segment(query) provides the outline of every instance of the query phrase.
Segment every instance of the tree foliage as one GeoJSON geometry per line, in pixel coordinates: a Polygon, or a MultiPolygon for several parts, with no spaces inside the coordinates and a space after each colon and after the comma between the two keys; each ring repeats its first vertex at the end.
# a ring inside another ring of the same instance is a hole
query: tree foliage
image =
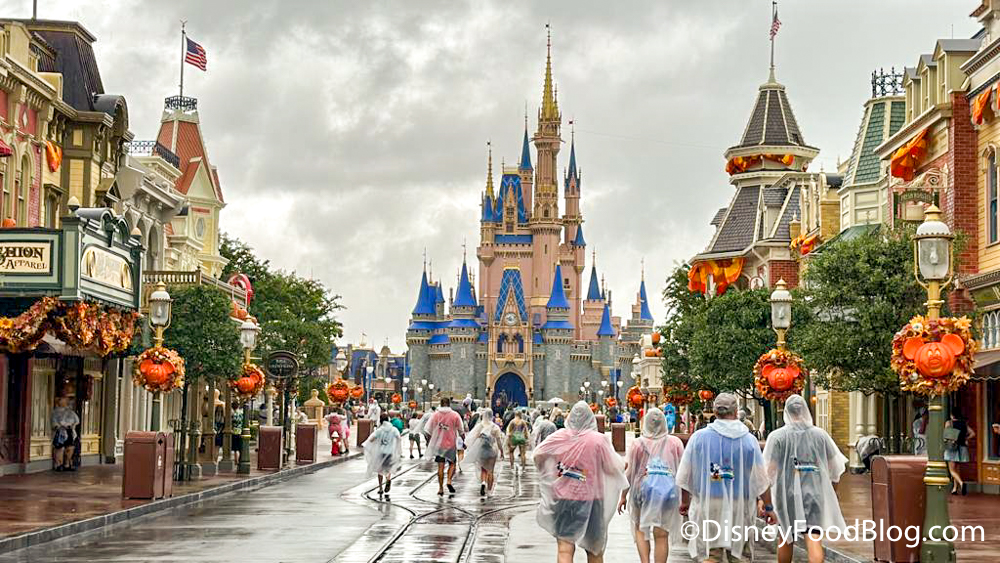
{"type": "Polygon", "coordinates": [[[231,305],[228,296],[214,288],[207,286],[193,286],[173,290],[172,324],[165,333],[165,345],[174,349],[184,358],[187,378],[192,381],[198,379],[213,381],[235,377],[239,372],[242,362],[242,350],[239,339],[237,326],[230,318],[231,305]]]}
{"type": "Polygon", "coordinates": [[[660,347],[663,353],[662,366],[663,385],[670,387],[686,385],[693,389],[698,388],[692,376],[690,356],[690,347],[695,329],[695,317],[704,305],[704,298],[699,294],[690,292],[687,287],[689,267],[685,263],[676,267],[666,282],[663,298],[666,309],[666,320],[659,330],[662,336],[660,347]]]}
{"type": "Polygon", "coordinates": [[[841,240],[810,258],[805,273],[806,296],[810,306],[816,313],[814,322],[796,331],[799,338],[798,349],[811,369],[817,370],[816,383],[831,389],[869,393],[899,393],[898,377],[890,369],[891,341],[894,335],[912,316],[923,313],[923,303],[927,295],[914,279],[912,239],[907,231],[872,232],[850,240],[841,240]]]}

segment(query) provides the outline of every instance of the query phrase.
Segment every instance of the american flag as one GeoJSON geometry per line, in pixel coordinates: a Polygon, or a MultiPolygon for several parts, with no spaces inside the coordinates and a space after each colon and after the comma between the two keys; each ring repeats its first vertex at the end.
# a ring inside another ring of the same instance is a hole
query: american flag
{"type": "Polygon", "coordinates": [[[185,62],[197,67],[203,71],[207,71],[207,57],[206,52],[202,46],[188,38],[186,38],[186,45],[185,62]]]}
{"type": "Polygon", "coordinates": [[[774,39],[781,25],[781,21],[778,17],[778,15],[776,7],[773,13],[773,18],[772,25],[770,29],[770,38],[774,39]]]}

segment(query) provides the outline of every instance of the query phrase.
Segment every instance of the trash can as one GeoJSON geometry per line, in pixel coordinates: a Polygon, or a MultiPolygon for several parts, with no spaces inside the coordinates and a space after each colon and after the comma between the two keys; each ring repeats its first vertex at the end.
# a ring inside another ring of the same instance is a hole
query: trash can
{"type": "MultiPolygon", "coordinates": [[[[871,492],[873,520],[877,529],[888,529],[892,525],[904,530],[909,526],[921,527],[925,512],[926,494],[923,477],[928,458],[920,456],[877,456],[872,460],[871,469],[872,493],[871,492]]],[[[889,541],[886,534],[878,534],[874,542],[874,560],[892,562],[915,562],[920,560],[920,545],[913,547],[906,547],[909,542],[904,536],[895,541],[889,541]]]]}
{"type": "Polygon", "coordinates": [[[623,453],[626,451],[626,435],[627,423],[611,423],[612,444],[616,452],[623,453]]]}
{"type": "Polygon", "coordinates": [[[317,458],[318,443],[317,439],[318,431],[318,426],[314,424],[300,424],[296,426],[295,439],[296,437],[296,464],[310,464],[315,462],[317,458]]]}
{"type": "Polygon", "coordinates": [[[595,415],[597,426],[598,432],[603,433],[606,431],[605,428],[606,419],[605,415],[599,413],[595,415]]]}
{"type": "Polygon", "coordinates": [[[281,469],[283,452],[283,428],[280,426],[261,426],[259,430],[257,456],[258,461],[257,468],[262,471],[273,471],[281,469]]]}
{"type": "Polygon", "coordinates": [[[172,485],[174,476],[173,472],[175,457],[174,436],[172,433],[164,434],[165,447],[163,481],[163,497],[166,498],[172,497],[172,485]]]}
{"type": "Polygon", "coordinates": [[[124,445],[124,452],[122,490],[122,497],[129,499],[155,499],[164,497],[164,489],[165,473],[167,473],[165,456],[166,452],[165,435],[160,432],[129,431],[126,435],[124,445]]]}
{"type": "Polygon", "coordinates": [[[357,429],[356,446],[360,448],[370,435],[372,431],[372,420],[361,418],[357,418],[357,429]]]}

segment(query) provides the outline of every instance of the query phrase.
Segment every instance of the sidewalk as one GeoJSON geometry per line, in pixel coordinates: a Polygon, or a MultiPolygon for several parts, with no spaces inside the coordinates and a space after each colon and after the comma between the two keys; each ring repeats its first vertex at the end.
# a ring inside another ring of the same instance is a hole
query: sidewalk
{"type": "MultiPolygon", "coordinates": [[[[315,464],[296,466],[294,462],[279,472],[256,470],[256,450],[251,451],[251,475],[238,475],[234,471],[187,482],[173,482],[173,498],[157,500],[122,499],[121,495],[123,464],[86,466],[69,473],[44,472],[0,477],[0,553],[116,523],[127,519],[240,489],[266,485],[331,465],[337,461],[330,454],[330,441],[320,432],[317,459],[315,464]]],[[[349,456],[360,455],[361,449],[352,447],[349,456]]]]}

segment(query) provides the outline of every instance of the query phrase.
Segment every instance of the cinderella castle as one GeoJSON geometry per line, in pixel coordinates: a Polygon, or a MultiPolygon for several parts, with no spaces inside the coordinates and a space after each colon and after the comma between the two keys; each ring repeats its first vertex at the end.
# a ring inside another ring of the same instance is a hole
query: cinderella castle
{"type": "Polygon", "coordinates": [[[536,132],[530,137],[526,118],[519,164],[502,169],[498,190],[495,186],[490,153],[485,189],[481,197],[480,242],[478,248],[478,291],[464,259],[455,290],[446,301],[441,281],[433,280],[425,268],[407,336],[410,378],[414,389],[422,379],[433,385],[433,396],[461,397],[470,392],[477,398],[489,397],[494,406],[501,397],[521,406],[555,397],[576,401],[583,387],[587,399],[599,400],[600,391],[614,395],[619,380],[630,374],[641,336],[652,331],[654,321],[648,305],[644,281],[640,285],[630,321],[622,328],[620,318],[612,315],[611,291],[605,291],[592,262],[588,286],[583,285],[586,249],[580,201],[582,180],[575,153],[575,139],[571,138],[568,166],[562,177],[563,195],[562,214],[560,208],[557,156],[560,150],[562,118],[552,77],[551,37],[548,42],[542,99],[536,132]],[[537,155],[533,166],[531,144],[537,155]]]}

